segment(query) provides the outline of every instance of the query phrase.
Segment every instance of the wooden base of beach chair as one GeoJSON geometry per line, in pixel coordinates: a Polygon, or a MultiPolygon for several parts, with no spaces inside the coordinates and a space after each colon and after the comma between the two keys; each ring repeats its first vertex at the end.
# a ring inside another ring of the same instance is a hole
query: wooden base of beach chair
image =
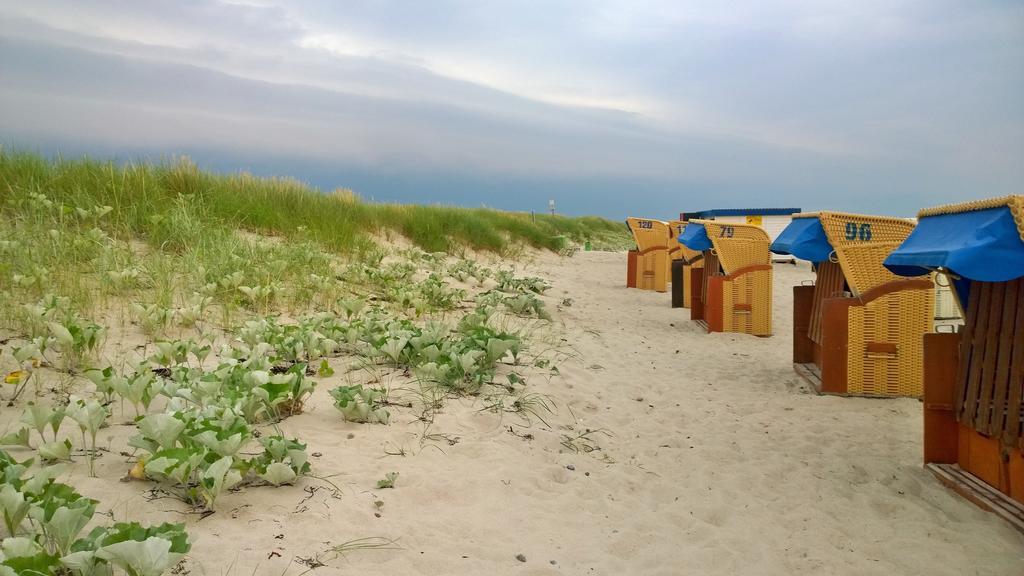
{"type": "Polygon", "coordinates": [[[992,512],[1009,523],[1019,531],[1024,532],[1024,505],[993,488],[973,474],[962,469],[956,464],[929,463],[925,467],[931,472],[946,486],[983,509],[992,512]]]}
{"type": "Polygon", "coordinates": [[[814,291],[822,286],[794,286],[793,331],[793,362],[802,367],[796,369],[822,394],[876,398],[920,397],[922,393],[923,336],[930,332],[931,282],[911,280],[892,282],[875,289],[859,298],[844,296],[822,298],[814,291]],[[804,374],[812,371],[810,379],[804,374]]]}
{"type": "Polygon", "coordinates": [[[691,280],[690,285],[692,289],[690,292],[690,300],[691,320],[702,322],[705,329],[708,327],[704,319],[704,311],[705,307],[704,294],[704,276],[705,268],[690,267],[689,270],[691,280]]]}
{"type": "Polygon", "coordinates": [[[963,390],[957,386],[963,333],[935,333],[926,335],[924,341],[924,407],[923,420],[924,460],[926,468],[933,472],[943,483],[984,509],[994,512],[1024,532],[1024,452],[1017,443],[981,433],[956,418],[957,394],[963,390]]]}
{"type": "Polygon", "coordinates": [[[794,371],[806,381],[811,387],[813,391],[820,395],[828,395],[846,397],[872,398],[883,399],[893,398],[891,396],[858,393],[854,394],[850,393],[845,390],[830,389],[824,384],[821,370],[816,364],[812,363],[794,363],[794,371]]]}
{"type": "Polygon", "coordinates": [[[670,277],[671,289],[671,308],[683,308],[685,299],[684,294],[685,285],[684,278],[686,271],[686,265],[684,261],[676,259],[671,261],[671,273],[670,277]]]}
{"type": "Polygon", "coordinates": [[[822,385],[821,372],[817,365],[813,363],[793,363],[794,371],[811,385],[812,389],[818,394],[822,394],[822,385]]]}

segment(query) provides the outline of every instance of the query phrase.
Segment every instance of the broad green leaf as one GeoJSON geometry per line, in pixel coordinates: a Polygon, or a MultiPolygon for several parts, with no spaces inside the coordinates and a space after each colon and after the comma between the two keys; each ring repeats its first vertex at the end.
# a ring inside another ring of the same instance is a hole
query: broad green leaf
{"type": "Polygon", "coordinates": [[[217,498],[223,490],[227,490],[236,485],[243,479],[238,471],[231,468],[234,462],[233,458],[229,456],[225,456],[212,464],[203,474],[201,481],[205,499],[208,507],[212,508],[217,498]]]}
{"type": "Polygon", "coordinates": [[[4,539],[0,545],[0,554],[4,560],[13,558],[30,557],[45,551],[35,540],[25,537],[9,537],[4,539]]]}
{"type": "Polygon", "coordinates": [[[187,425],[184,422],[169,414],[164,413],[147,415],[138,424],[139,430],[148,438],[154,441],[163,449],[173,448],[178,438],[187,425]]]}
{"type": "Polygon", "coordinates": [[[112,576],[113,573],[112,568],[106,561],[98,557],[95,550],[83,550],[68,554],[60,558],[60,563],[65,567],[73,571],[79,576],[112,576]]]}
{"type": "Polygon", "coordinates": [[[12,432],[0,437],[0,446],[18,446],[27,448],[31,448],[29,441],[29,429],[24,427],[15,432],[12,432]]]}
{"type": "Polygon", "coordinates": [[[179,561],[182,555],[171,551],[171,541],[154,536],[142,541],[129,540],[103,546],[96,552],[97,556],[121,568],[133,576],[160,576],[179,561]]]}
{"type": "Polygon", "coordinates": [[[109,413],[105,407],[97,401],[93,399],[86,400],[78,399],[73,399],[65,409],[66,414],[78,423],[81,429],[95,435],[106,419],[109,413]]]}
{"type": "Polygon", "coordinates": [[[15,489],[12,484],[4,484],[0,491],[0,511],[2,511],[5,526],[7,530],[8,534],[16,534],[22,522],[26,517],[30,509],[31,503],[25,499],[25,495],[15,489]]]}
{"type": "Polygon", "coordinates": [[[288,484],[294,481],[296,477],[295,471],[289,466],[280,462],[274,462],[267,466],[266,472],[258,474],[260,478],[276,486],[284,484],[288,484]]]}
{"type": "MultiPolygon", "coordinates": [[[[141,542],[151,537],[158,537],[171,542],[170,552],[178,554],[185,554],[190,550],[191,546],[183,524],[164,523],[157,526],[144,527],[135,522],[127,523],[119,522],[110,527],[94,529],[88,537],[97,544],[96,548],[107,545],[132,540],[141,542]]],[[[86,543],[87,546],[81,549],[89,549],[88,545],[83,538],[76,542],[76,547],[81,543],[86,543]]]]}
{"type": "Polygon", "coordinates": [[[54,541],[58,550],[62,552],[67,551],[78,535],[92,517],[95,507],[95,503],[84,506],[62,507],[55,510],[51,518],[44,523],[47,535],[54,541]]]}
{"type": "Polygon", "coordinates": [[[56,441],[41,444],[37,449],[40,458],[46,461],[61,461],[68,460],[72,446],[70,440],[66,439],[62,442],[56,441]]]}
{"type": "Polygon", "coordinates": [[[218,439],[216,432],[210,430],[206,430],[192,437],[195,441],[211,450],[221,456],[234,456],[242,447],[244,441],[251,438],[247,435],[245,436],[241,433],[236,433],[224,439],[218,439]]]}
{"type": "Polygon", "coordinates": [[[487,357],[490,362],[500,360],[511,347],[513,342],[506,340],[495,338],[489,338],[487,342],[487,357]]]}
{"type": "Polygon", "coordinates": [[[6,559],[0,567],[0,575],[11,574],[17,576],[51,576],[55,573],[55,569],[59,568],[59,563],[57,557],[49,554],[44,551],[33,556],[29,556],[6,559]]]}
{"type": "Polygon", "coordinates": [[[51,334],[63,348],[67,348],[70,349],[74,343],[74,338],[69,330],[61,324],[56,322],[48,322],[47,325],[51,334]]]}
{"type": "MultiPolygon", "coordinates": [[[[22,413],[21,421],[35,429],[39,434],[41,438],[44,430],[51,424],[56,412],[48,406],[32,402],[28,402],[26,410],[22,413]]],[[[59,423],[56,427],[59,428],[59,423]]]]}

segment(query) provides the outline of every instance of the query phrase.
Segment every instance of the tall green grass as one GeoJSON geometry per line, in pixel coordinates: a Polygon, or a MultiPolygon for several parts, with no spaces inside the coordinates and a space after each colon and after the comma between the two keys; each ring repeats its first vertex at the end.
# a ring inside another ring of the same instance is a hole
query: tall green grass
{"type": "MultiPolygon", "coordinates": [[[[599,248],[621,248],[631,243],[623,224],[596,217],[575,218],[433,205],[407,205],[363,202],[349,191],[325,193],[289,178],[258,178],[247,174],[223,175],[204,172],[187,160],[158,164],[119,164],[89,159],[48,159],[36,154],[0,149],[0,196],[17,199],[35,191],[68,206],[112,205],[110,217],[115,232],[144,238],[151,243],[171,250],[196,238],[209,237],[198,230],[180,229],[183,221],[195,226],[237,229],[314,241],[339,252],[359,252],[373,248],[376,239],[390,232],[400,234],[426,251],[452,251],[463,247],[500,253],[520,245],[556,250],[563,248],[567,241],[579,243],[590,241],[599,248]],[[182,209],[189,213],[191,218],[179,218],[182,209]]],[[[0,203],[0,210],[9,210],[11,202],[0,203]]]]}

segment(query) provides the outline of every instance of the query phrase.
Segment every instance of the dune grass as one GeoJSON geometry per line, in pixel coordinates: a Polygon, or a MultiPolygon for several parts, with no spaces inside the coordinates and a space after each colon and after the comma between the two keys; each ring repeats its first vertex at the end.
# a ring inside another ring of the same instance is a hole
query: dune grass
{"type": "MultiPolygon", "coordinates": [[[[48,159],[36,154],[0,149],[0,194],[10,200],[38,192],[58,203],[70,206],[112,206],[110,220],[115,233],[144,238],[152,244],[172,248],[190,239],[189,230],[179,229],[181,212],[189,215],[188,221],[197,226],[238,229],[317,242],[338,252],[360,252],[373,248],[375,239],[390,232],[400,234],[426,251],[452,251],[463,247],[499,253],[522,245],[559,251],[568,242],[590,242],[599,248],[621,248],[631,243],[623,224],[596,217],[576,218],[435,205],[409,205],[365,202],[347,189],[327,194],[290,178],[259,178],[246,174],[223,175],[204,172],[188,160],[159,164],[125,164],[87,159],[48,159]]],[[[9,210],[12,202],[3,202],[0,210],[9,210]]]]}

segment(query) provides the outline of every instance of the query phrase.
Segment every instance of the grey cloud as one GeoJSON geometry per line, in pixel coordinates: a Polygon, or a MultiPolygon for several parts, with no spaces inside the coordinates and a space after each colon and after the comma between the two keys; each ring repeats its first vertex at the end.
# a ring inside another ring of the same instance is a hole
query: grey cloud
{"type": "Polygon", "coordinates": [[[267,6],[210,1],[69,3],[53,0],[16,4],[0,1],[0,139],[7,144],[160,156],[193,150],[209,157],[214,168],[253,167],[253,161],[303,172],[317,185],[344,184],[346,172],[373,196],[391,199],[472,202],[473,190],[446,191],[449,186],[473,187],[495,204],[513,189],[524,204],[555,194],[569,199],[574,211],[623,216],[625,196],[664,216],[685,208],[746,204],[782,204],[908,214],[925,204],[1018,191],[1024,168],[1019,161],[1024,145],[1024,75],[1018,68],[1024,48],[1024,11],[1019,5],[995,3],[810,3],[783,1],[749,4],[654,2],[389,2],[338,4],[309,1],[267,6]],[[349,52],[302,47],[316,33],[353,42],[349,52]],[[559,103],[566,94],[595,102],[593,108],[559,103]],[[412,193],[416,181],[433,196],[412,193]]]}

